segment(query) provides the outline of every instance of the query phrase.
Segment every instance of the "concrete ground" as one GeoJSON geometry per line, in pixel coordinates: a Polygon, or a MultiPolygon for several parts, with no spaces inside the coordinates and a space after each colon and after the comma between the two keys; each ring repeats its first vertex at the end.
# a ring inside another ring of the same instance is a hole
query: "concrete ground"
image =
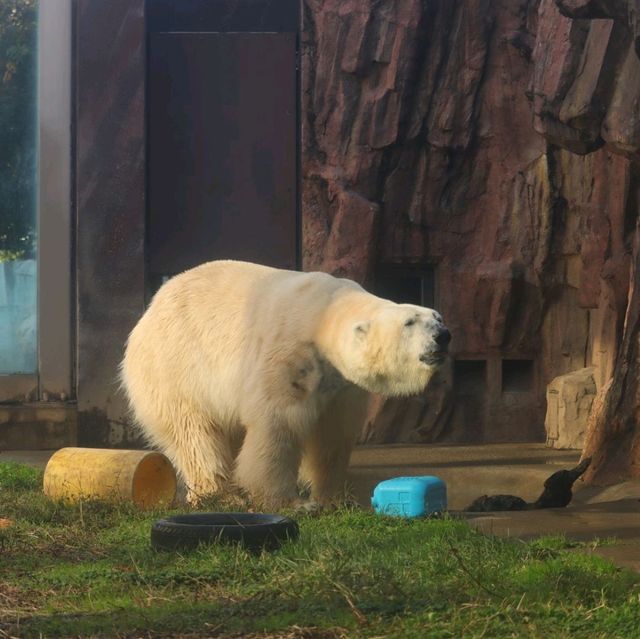
{"type": "MultiPolygon", "coordinates": [[[[358,447],[351,458],[350,477],[354,494],[360,504],[369,508],[372,490],[378,482],[388,478],[406,475],[435,475],[446,481],[450,511],[459,511],[483,494],[512,494],[533,502],[542,491],[544,480],[555,471],[573,467],[580,460],[578,451],[556,451],[539,444],[493,444],[468,446],[430,445],[395,445],[358,447]]],[[[611,559],[620,565],[640,571],[640,479],[607,488],[585,487],[579,479],[574,488],[574,499],[567,508],[518,512],[484,513],[461,513],[471,525],[488,534],[525,539],[542,535],[563,534],[570,539],[589,542],[615,539],[615,543],[603,545],[595,543],[588,550],[611,559]]],[[[13,460],[32,464],[44,468],[53,451],[0,451],[0,461],[13,460]]]]}
{"type": "Polygon", "coordinates": [[[43,469],[45,468],[48,461],[51,456],[55,451],[51,450],[39,450],[37,451],[0,451],[0,462],[13,461],[31,465],[43,469]]]}
{"type": "Polygon", "coordinates": [[[578,451],[555,451],[541,444],[490,444],[486,445],[416,445],[412,446],[402,445],[369,446],[357,448],[352,455],[350,473],[355,495],[361,504],[368,504],[373,489],[378,482],[387,478],[405,475],[435,475],[446,481],[449,509],[461,510],[482,494],[515,494],[528,501],[534,501],[540,494],[545,479],[555,471],[576,466],[580,455],[578,451]]]}

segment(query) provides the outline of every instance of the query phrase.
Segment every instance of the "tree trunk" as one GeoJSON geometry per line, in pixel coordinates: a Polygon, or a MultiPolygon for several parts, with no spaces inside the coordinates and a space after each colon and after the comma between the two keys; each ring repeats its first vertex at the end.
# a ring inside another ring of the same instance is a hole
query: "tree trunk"
{"type": "Polygon", "coordinates": [[[592,456],[592,462],[584,481],[599,484],[609,484],[640,476],[640,348],[640,227],[637,226],[634,241],[634,259],[629,282],[629,300],[625,317],[623,338],[612,379],[603,389],[592,414],[588,438],[584,450],[583,457],[592,456]]]}

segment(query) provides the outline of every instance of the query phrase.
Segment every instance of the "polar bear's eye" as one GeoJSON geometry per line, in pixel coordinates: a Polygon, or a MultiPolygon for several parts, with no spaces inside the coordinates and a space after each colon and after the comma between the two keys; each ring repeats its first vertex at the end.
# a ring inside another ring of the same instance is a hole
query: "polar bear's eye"
{"type": "Polygon", "coordinates": [[[404,324],[407,327],[409,327],[415,324],[416,323],[416,319],[415,318],[411,318],[411,319],[406,320],[404,324]]]}

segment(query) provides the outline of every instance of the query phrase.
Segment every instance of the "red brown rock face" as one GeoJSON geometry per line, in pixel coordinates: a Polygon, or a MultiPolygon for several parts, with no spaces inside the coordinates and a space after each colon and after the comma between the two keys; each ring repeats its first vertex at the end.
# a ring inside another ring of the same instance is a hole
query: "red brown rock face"
{"type": "Polygon", "coordinates": [[[374,401],[364,437],[368,442],[544,440],[544,396],[546,384],[558,375],[593,364],[600,387],[611,376],[622,335],[629,288],[630,251],[637,213],[635,156],[640,142],[640,62],[634,52],[635,32],[624,1],[493,0],[438,1],[306,0],[303,51],[303,253],[305,270],[319,269],[356,279],[375,290],[378,266],[391,263],[435,265],[437,306],[453,333],[454,369],[422,399],[374,401]]]}

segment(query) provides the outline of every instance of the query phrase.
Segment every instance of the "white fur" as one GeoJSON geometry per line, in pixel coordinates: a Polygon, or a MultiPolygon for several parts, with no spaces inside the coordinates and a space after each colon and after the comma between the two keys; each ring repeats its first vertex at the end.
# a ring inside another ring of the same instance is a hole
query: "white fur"
{"type": "Polygon", "coordinates": [[[205,264],[178,275],[163,285],[130,335],[121,369],[121,379],[137,422],[150,442],[168,455],[187,484],[191,501],[204,494],[224,490],[232,479],[259,501],[275,505],[296,500],[299,473],[311,483],[312,499],[326,503],[343,488],[350,452],[363,422],[368,391],[391,395],[406,395],[422,391],[438,366],[423,364],[420,355],[439,351],[433,337],[443,321],[435,311],[412,305],[400,305],[368,294],[357,283],[325,274],[288,271],[237,261],[218,261],[205,264]],[[415,324],[404,326],[413,317],[415,324]]]}

